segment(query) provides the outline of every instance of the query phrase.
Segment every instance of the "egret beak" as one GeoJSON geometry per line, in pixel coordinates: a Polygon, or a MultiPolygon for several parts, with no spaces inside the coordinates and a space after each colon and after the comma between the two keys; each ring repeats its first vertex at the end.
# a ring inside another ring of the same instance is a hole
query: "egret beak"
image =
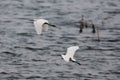
{"type": "Polygon", "coordinates": [[[45,23],[43,24],[48,24],[49,26],[56,27],[55,25],[49,23],[45,23]]]}

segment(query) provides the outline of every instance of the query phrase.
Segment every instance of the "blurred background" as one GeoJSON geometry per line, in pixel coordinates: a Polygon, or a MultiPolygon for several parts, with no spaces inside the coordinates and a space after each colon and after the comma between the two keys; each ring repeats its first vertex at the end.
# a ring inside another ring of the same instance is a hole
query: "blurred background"
{"type": "Polygon", "coordinates": [[[1,0],[0,3],[0,80],[119,80],[120,78],[120,0],[1,0]],[[33,19],[46,18],[50,23],[55,24],[57,28],[50,27],[48,32],[43,31],[42,35],[37,35],[33,23],[33,19]],[[83,33],[79,33],[79,26],[80,26],[79,22],[81,18],[81,14],[85,16],[85,19],[89,24],[91,20],[98,28],[100,36],[100,42],[97,41],[97,34],[92,34],[92,28],[84,29],[83,33]],[[82,64],[80,65],[72,62],[66,63],[61,57],[61,55],[66,53],[67,48],[71,46],[75,46],[76,45],[81,48],[75,53],[75,59],[82,64]]]}

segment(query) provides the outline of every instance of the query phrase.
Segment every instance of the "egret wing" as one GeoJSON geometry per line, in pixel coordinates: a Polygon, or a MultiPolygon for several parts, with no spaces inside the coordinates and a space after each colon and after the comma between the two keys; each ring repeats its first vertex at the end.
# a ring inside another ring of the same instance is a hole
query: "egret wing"
{"type": "Polygon", "coordinates": [[[44,23],[48,23],[48,21],[44,19],[37,19],[39,20],[35,20],[34,23],[35,29],[37,33],[37,34],[41,34],[42,32],[42,28],[44,24],[44,23]]]}

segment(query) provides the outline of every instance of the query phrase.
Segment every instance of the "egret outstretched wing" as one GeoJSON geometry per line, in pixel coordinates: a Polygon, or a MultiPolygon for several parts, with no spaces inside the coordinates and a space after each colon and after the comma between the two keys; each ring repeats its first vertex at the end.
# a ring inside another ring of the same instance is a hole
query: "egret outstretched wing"
{"type": "Polygon", "coordinates": [[[79,47],[77,46],[73,46],[68,48],[67,47],[67,51],[66,55],[62,55],[63,59],[67,62],[71,61],[70,60],[70,59],[74,61],[77,61],[74,59],[74,55],[77,49],[78,51],[79,47]]]}

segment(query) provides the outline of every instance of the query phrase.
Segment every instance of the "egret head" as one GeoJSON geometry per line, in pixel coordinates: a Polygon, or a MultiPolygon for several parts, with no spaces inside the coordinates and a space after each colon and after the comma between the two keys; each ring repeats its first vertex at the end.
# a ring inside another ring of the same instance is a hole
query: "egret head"
{"type": "Polygon", "coordinates": [[[44,23],[42,26],[43,26],[44,31],[48,31],[48,23],[44,23]]]}

